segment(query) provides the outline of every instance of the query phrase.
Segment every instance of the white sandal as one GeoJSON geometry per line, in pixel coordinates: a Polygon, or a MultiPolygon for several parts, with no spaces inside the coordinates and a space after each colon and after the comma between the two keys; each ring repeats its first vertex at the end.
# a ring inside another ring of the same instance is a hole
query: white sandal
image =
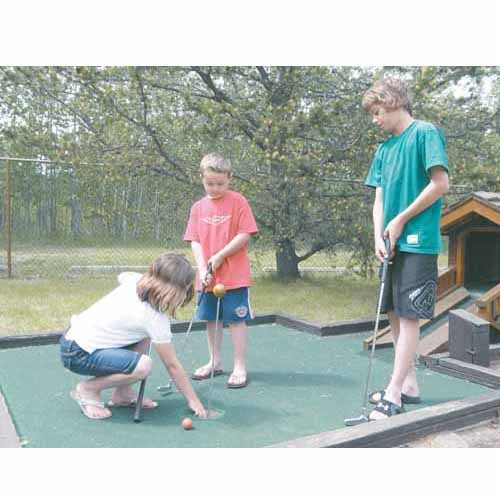
{"type": "MultiPolygon", "coordinates": [[[[108,402],[106,406],[109,408],[117,408],[121,407],[128,408],[135,408],[137,403],[137,399],[133,399],[131,400],[126,402],[116,403],[111,400],[109,401],[108,402]]],[[[142,408],[145,409],[154,409],[158,407],[160,405],[155,401],[151,400],[153,405],[149,406],[145,406],[143,401],[143,405],[142,408]]]]}
{"type": "Polygon", "coordinates": [[[105,408],[105,404],[100,401],[86,400],[88,399],[81,398],[76,390],[72,390],[70,393],[71,398],[78,403],[83,414],[90,419],[100,420],[105,419],[111,417],[111,413],[105,416],[94,416],[89,413],[87,407],[92,406],[100,408],[105,408]]]}

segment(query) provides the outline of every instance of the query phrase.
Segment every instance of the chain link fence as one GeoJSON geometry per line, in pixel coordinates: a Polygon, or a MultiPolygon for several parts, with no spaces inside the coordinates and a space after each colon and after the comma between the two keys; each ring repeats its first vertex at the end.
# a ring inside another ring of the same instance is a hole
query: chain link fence
{"type": "MultiPolygon", "coordinates": [[[[190,247],[182,239],[191,204],[203,195],[202,189],[150,171],[130,171],[107,165],[69,165],[40,160],[1,159],[0,164],[0,192],[5,195],[0,206],[0,278],[29,279],[72,278],[107,275],[127,270],[143,271],[162,251],[178,251],[184,253],[191,259],[190,247]]],[[[346,256],[322,251],[299,265],[303,271],[341,273],[346,271],[346,256]]],[[[276,266],[273,249],[264,247],[257,239],[251,243],[250,253],[253,272],[257,274],[275,272],[276,266]]]]}
{"type": "MultiPolygon", "coordinates": [[[[165,248],[182,248],[182,234],[185,218],[195,194],[191,197],[179,192],[179,186],[175,186],[172,180],[138,171],[133,174],[123,175],[109,167],[98,165],[81,167],[40,161],[34,162],[9,160],[2,162],[0,169],[0,188],[7,197],[0,209],[0,224],[2,247],[8,250],[10,238],[12,251],[12,278],[42,278],[64,274],[97,273],[111,271],[121,267],[140,268],[148,265],[165,248]],[[7,192],[10,183],[10,229],[8,223],[7,192]]],[[[2,274],[8,272],[8,256],[3,251],[0,262],[2,274]]]]}

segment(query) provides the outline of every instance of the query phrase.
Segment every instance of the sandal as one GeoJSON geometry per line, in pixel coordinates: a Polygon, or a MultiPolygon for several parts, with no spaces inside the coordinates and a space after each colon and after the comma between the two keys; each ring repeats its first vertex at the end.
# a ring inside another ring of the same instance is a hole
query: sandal
{"type": "MultiPolygon", "coordinates": [[[[377,412],[387,417],[391,417],[395,415],[401,414],[403,411],[403,407],[399,406],[394,403],[384,399],[382,399],[375,407],[372,413],[377,412]]],[[[369,418],[370,421],[379,420],[369,417],[369,418]]]]}
{"type": "MultiPolygon", "coordinates": [[[[369,402],[375,405],[379,403],[383,399],[385,395],[385,390],[379,390],[369,394],[369,402]]],[[[402,392],[401,396],[401,400],[402,404],[419,404],[422,402],[420,396],[410,396],[402,392]]]]}
{"type": "Polygon", "coordinates": [[[87,407],[92,406],[100,408],[105,408],[104,402],[98,401],[88,400],[80,397],[80,396],[76,390],[72,390],[70,393],[70,397],[77,402],[82,412],[87,418],[91,419],[100,420],[105,419],[111,417],[111,411],[109,415],[101,416],[94,416],[89,413],[87,407]]]}
{"type": "MultiPolygon", "coordinates": [[[[201,375],[195,374],[197,373],[192,374],[191,379],[196,380],[203,380],[210,379],[211,377],[211,371],[206,372],[208,373],[200,374],[201,375]]],[[[213,377],[219,376],[224,374],[224,371],[221,369],[215,369],[213,373],[213,377]]]]}
{"type": "MultiPolygon", "coordinates": [[[[109,408],[135,408],[137,404],[137,400],[133,398],[133,400],[117,403],[111,400],[108,401],[107,406],[109,408]]],[[[154,409],[158,407],[159,405],[156,401],[152,401],[152,404],[148,406],[142,405],[142,409],[154,409]]]]}
{"type": "MultiPolygon", "coordinates": [[[[226,382],[226,387],[230,389],[237,389],[244,388],[247,386],[248,382],[248,378],[246,376],[242,381],[237,383],[235,382],[231,382],[228,380],[227,384],[226,382]]],[[[231,377],[230,375],[229,380],[231,377]]]]}

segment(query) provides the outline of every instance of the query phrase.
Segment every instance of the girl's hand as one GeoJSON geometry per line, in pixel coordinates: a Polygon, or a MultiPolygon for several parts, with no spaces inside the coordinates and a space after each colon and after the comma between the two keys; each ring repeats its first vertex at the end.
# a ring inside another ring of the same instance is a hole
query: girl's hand
{"type": "Polygon", "coordinates": [[[195,401],[197,402],[190,402],[189,404],[189,408],[193,411],[196,416],[202,419],[207,419],[208,415],[206,410],[200,401],[195,401]]]}

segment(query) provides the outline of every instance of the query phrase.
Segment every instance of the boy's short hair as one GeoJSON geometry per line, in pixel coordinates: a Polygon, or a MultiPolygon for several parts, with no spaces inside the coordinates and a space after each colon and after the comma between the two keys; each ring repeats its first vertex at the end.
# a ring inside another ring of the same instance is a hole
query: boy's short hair
{"type": "Polygon", "coordinates": [[[157,258],[150,266],[148,270],[138,281],[136,289],[138,296],[143,302],[147,302],[156,310],[163,313],[167,313],[174,317],[178,307],[182,307],[190,302],[194,296],[194,281],[195,273],[191,265],[184,255],[172,253],[166,253],[157,258]]]}
{"type": "Polygon", "coordinates": [[[412,110],[412,102],[405,82],[397,78],[386,78],[377,81],[371,88],[366,91],[363,97],[362,104],[364,110],[370,112],[374,106],[381,106],[388,110],[395,110],[403,107],[411,116],[412,110]]]}
{"type": "Polygon", "coordinates": [[[231,164],[229,160],[224,158],[221,154],[215,153],[209,153],[202,158],[200,165],[200,172],[203,176],[207,171],[211,171],[217,173],[226,173],[230,178],[232,175],[232,168],[231,164]]]}

